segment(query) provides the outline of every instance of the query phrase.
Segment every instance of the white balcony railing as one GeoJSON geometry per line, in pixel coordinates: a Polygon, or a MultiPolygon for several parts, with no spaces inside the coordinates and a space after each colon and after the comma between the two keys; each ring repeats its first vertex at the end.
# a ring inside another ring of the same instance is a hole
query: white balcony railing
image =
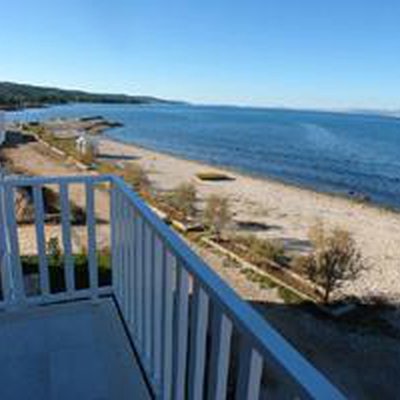
{"type": "Polygon", "coordinates": [[[169,229],[121,179],[113,176],[74,177],[8,178],[0,182],[0,242],[2,297],[0,306],[11,313],[14,308],[87,297],[95,299],[100,296],[109,295],[115,299],[141,365],[155,397],[165,399],[221,399],[225,398],[254,399],[279,393],[286,398],[342,399],[343,395],[319,372],[312,366],[275,330],[206,265],[173,231],[169,229]],[[39,268],[38,291],[32,295],[27,293],[20,251],[20,241],[15,206],[15,192],[20,187],[29,187],[33,197],[35,234],[39,268]],[[52,289],[46,247],[45,213],[42,188],[49,185],[58,187],[61,218],[61,231],[64,265],[64,287],[55,294],[52,289]],[[86,288],[77,289],[71,241],[71,227],[69,190],[72,185],[80,185],[84,188],[86,211],[86,232],[88,255],[88,284],[86,288]],[[110,206],[109,225],[112,275],[111,284],[100,286],[97,259],[97,222],[95,210],[96,189],[100,184],[102,193],[110,193],[110,206]]]}

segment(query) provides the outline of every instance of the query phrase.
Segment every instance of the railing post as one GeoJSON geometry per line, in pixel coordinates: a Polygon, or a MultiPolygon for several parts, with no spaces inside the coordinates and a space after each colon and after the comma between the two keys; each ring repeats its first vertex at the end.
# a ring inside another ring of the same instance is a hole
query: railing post
{"type": "Polygon", "coordinates": [[[5,222],[5,230],[7,261],[9,281],[10,285],[9,300],[10,308],[19,308],[21,304],[25,302],[25,294],[23,276],[18,236],[18,231],[15,210],[14,188],[6,182],[3,186],[3,215],[5,222]]]}
{"type": "Polygon", "coordinates": [[[117,206],[118,208],[117,199],[117,189],[116,184],[112,181],[110,184],[110,233],[111,255],[111,269],[112,277],[111,283],[114,293],[117,294],[116,287],[117,289],[117,276],[119,269],[117,258],[117,248],[118,244],[117,239],[117,227],[118,229],[117,220],[117,206]]]}
{"type": "Polygon", "coordinates": [[[39,265],[40,285],[41,295],[48,296],[50,292],[49,271],[49,267],[46,252],[45,224],[44,209],[43,188],[39,185],[35,185],[33,188],[34,205],[35,213],[35,228],[36,232],[37,248],[39,260],[39,265]]]}
{"type": "Polygon", "coordinates": [[[89,284],[92,297],[95,301],[98,297],[99,286],[98,269],[97,259],[96,240],[96,226],[95,203],[95,198],[94,187],[93,182],[90,181],[86,183],[86,201],[87,221],[88,243],[89,284]]]}
{"type": "Polygon", "coordinates": [[[10,264],[9,254],[7,250],[7,238],[8,234],[7,229],[5,218],[5,199],[4,180],[2,174],[0,170],[0,268],[2,287],[2,292],[3,302],[5,303],[6,307],[10,305],[11,301],[12,291],[12,278],[10,264]]]}
{"type": "Polygon", "coordinates": [[[236,398],[240,399],[255,400],[259,399],[263,365],[262,359],[258,352],[252,348],[250,343],[247,342],[245,338],[242,338],[243,341],[240,353],[239,369],[236,392],[236,398]]]}
{"type": "Polygon", "coordinates": [[[64,267],[66,287],[68,293],[71,294],[74,292],[75,288],[74,261],[71,240],[71,213],[69,199],[69,189],[68,184],[64,183],[60,183],[60,195],[61,215],[62,235],[62,239],[64,251],[64,267]]]}

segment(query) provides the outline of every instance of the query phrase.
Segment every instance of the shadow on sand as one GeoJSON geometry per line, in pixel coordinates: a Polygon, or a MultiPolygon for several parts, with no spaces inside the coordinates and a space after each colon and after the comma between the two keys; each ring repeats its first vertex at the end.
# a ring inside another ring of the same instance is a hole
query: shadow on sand
{"type": "Polygon", "coordinates": [[[20,133],[22,132],[16,131],[7,131],[3,145],[4,148],[16,148],[21,145],[33,142],[37,142],[34,136],[33,135],[25,134],[20,133]]]}
{"type": "Polygon", "coordinates": [[[236,221],[236,224],[239,229],[245,230],[251,232],[258,232],[274,230],[281,230],[281,227],[277,225],[271,225],[260,222],[252,221],[236,221]]]}
{"type": "MultiPolygon", "coordinates": [[[[356,399],[388,399],[397,398],[399,387],[398,378],[400,371],[400,328],[390,322],[389,316],[398,314],[400,308],[379,304],[359,304],[351,311],[339,317],[333,317],[320,310],[312,303],[282,304],[255,301],[250,304],[301,353],[320,371],[349,398],[356,399]]],[[[290,398],[281,383],[282,378],[270,367],[264,374],[263,379],[265,386],[270,385],[268,390],[270,398],[290,398]]]]}
{"type": "Polygon", "coordinates": [[[105,160],[124,161],[134,160],[138,160],[140,157],[129,155],[122,155],[106,154],[102,154],[102,153],[98,155],[98,157],[105,160]]]}

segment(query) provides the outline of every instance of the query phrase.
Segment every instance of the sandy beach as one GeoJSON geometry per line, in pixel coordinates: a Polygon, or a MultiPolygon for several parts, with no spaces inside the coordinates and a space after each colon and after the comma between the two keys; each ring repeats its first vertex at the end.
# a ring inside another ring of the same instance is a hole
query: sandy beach
{"type": "Polygon", "coordinates": [[[183,182],[194,182],[197,188],[200,202],[213,193],[219,193],[228,197],[234,212],[234,219],[237,229],[249,232],[245,227],[253,226],[252,233],[262,237],[275,238],[282,240],[288,250],[294,253],[304,253],[311,248],[307,237],[309,229],[317,221],[321,221],[327,226],[344,228],[352,233],[365,259],[368,269],[354,282],[347,283],[342,290],[343,294],[362,297],[375,296],[383,296],[395,302],[400,301],[400,271],[397,260],[400,259],[400,214],[366,204],[361,204],[350,200],[295,187],[270,180],[251,177],[240,173],[225,170],[234,180],[219,182],[202,182],[195,177],[198,172],[213,170],[225,171],[224,169],[211,167],[201,163],[187,160],[143,148],[114,141],[103,137],[99,143],[100,155],[119,163],[136,162],[145,168],[155,186],[162,190],[168,190],[183,182]]]}

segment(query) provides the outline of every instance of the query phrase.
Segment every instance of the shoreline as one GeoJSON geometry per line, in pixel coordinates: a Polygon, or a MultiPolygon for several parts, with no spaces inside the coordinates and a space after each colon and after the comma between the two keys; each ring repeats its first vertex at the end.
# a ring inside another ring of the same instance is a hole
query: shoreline
{"type": "MultiPolygon", "coordinates": [[[[110,126],[101,133],[109,139],[123,144],[135,146],[190,161],[196,161],[213,167],[218,168],[248,176],[253,178],[276,182],[306,190],[353,201],[356,203],[364,203],[374,208],[383,209],[400,214],[400,204],[393,192],[377,191],[367,185],[363,188],[357,189],[357,177],[352,178],[356,184],[351,181],[344,184],[342,179],[326,184],[319,176],[315,177],[311,176],[305,179],[299,179],[295,174],[283,175],[265,172],[252,171],[235,165],[227,165],[222,162],[204,159],[200,159],[194,160],[182,154],[177,154],[171,151],[161,149],[148,147],[140,144],[113,137],[112,133],[108,133],[114,126],[110,126]]],[[[311,110],[293,109],[293,111],[300,112],[318,112],[337,113],[337,110],[311,110]]],[[[371,116],[388,117],[387,115],[368,113],[364,116],[371,116]]],[[[43,120],[42,123],[47,123],[53,119],[53,118],[43,120]]],[[[271,107],[265,109],[280,110],[280,108],[271,107]]],[[[78,105],[81,103],[69,103],[65,105],[78,105]]],[[[291,111],[291,109],[282,108],[282,111],[291,111]]],[[[347,110],[338,114],[349,114],[347,110]]],[[[362,113],[349,113],[356,115],[365,115],[362,113]]],[[[86,103],[95,105],[100,103],[86,103]]],[[[48,105],[50,108],[56,105],[48,105]]],[[[396,181],[392,184],[396,187],[396,181]]],[[[228,159],[228,164],[232,161],[228,159]]],[[[347,175],[343,173],[343,178],[347,175]]]]}
{"type": "Polygon", "coordinates": [[[373,209],[380,212],[392,214],[400,216],[400,205],[397,207],[375,202],[371,200],[363,200],[352,197],[343,193],[319,190],[310,186],[289,182],[273,177],[242,170],[242,169],[219,164],[188,158],[182,155],[178,155],[172,152],[153,149],[136,143],[124,141],[107,135],[107,131],[114,129],[112,127],[105,130],[102,134],[98,136],[99,141],[106,141],[113,142],[120,145],[130,147],[133,149],[138,149],[156,154],[162,156],[167,156],[182,161],[192,163],[200,167],[218,170],[229,175],[237,175],[244,178],[255,180],[261,183],[274,184],[292,189],[296,189],[309,194],[324,196],[348,202],[353,205],[357,205],[373,209]]]}

